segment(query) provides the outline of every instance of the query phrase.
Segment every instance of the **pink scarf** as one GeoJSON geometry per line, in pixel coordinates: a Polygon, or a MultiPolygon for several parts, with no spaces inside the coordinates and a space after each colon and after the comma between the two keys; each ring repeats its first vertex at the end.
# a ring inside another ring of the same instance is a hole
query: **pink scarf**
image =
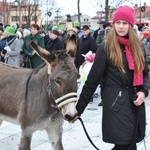
{"type": "Polygon", "coordinates": [[[120,44],[125,46],[126,57],[128,64],[128,66],[130,70],[134,70],[133,87],[134,86],[144,85],[143,84],[143,72],[141,72],[137,75],[135,72],[135,67],[134,60],[132,55],[131,50],[129,46],[129,40],[125,38],[117,36],[117,39],[120,44]]]}

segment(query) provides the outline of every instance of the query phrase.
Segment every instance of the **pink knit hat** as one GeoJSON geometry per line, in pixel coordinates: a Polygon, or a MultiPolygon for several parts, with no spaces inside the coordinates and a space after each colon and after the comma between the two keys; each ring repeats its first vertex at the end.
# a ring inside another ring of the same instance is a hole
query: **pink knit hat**
{"type": "Polygon", "coordinates": [[[113,23],[118,20],[122,20],[127,21],[133,28],[134,24],[134,9],[132,7],[126,6],[121,6],[117,8],[114,14],[113,19],[113,23]]]}

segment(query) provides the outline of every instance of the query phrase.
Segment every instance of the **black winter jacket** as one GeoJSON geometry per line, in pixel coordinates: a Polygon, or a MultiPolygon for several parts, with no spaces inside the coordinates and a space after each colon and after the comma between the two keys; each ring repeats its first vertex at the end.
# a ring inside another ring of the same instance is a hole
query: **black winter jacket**
{"type": "Polygon", "coordinates": [[[132,101],[134,97],[136,92],[141,91],[145,92],[145,96],[147,96],[149,91],[149,74],[148,65],[146,64],[143,72],[144,78],[144,83],[142,86],[134,87],[132,86],[133,80],[133,71],[129,70],[127,62],[125,56],[124,51],[122,51],[123,55],[123,59],[124,65],[126,72],[125,74],[121,73],[116,66],[114,66],[104,49],[104,42],[99,47],[96,54],[95,60],[84,86],[78,102],[76,106],[79,115],[81,115],[91,98],[95,91],[97,87],[101,82],[105,84],[102,95],[103,99],[103,114],[102,125],[103,139],[105,142],[123,145],[130,144],[135,140],[135,142],[139,142],[144,138],[145,134],[145,108],[144,103],[138,107],[134,105],[132,101]],[[135,133],[135,129],[139,131],[135,133]],[[137,112],[140,111],[140,113],[137,112]]]}
{"type": "Polygon", "coordinates": [[[46,51],[47,49],[50,53],[51,52],[55,50],[63,50],[64,48],[63,42],[58,38],[57,38],[54,40],[51,39],[47,42],[46,47],[46,51]]]}
{"type": "Polygon", "coordinates": [[[94,38],[89,34],[85,39],[83,35],[82,36],[79,41],[79,46],[78,47],[77,54],[76,58],[75,63],[78,69],[80,66],[81,65],[82,65],[84,61],[84,56],[83,58],[82,54],[85,54],[89,52],[89,51],[96,52],[97,48],[96,42],[94,38]]]}

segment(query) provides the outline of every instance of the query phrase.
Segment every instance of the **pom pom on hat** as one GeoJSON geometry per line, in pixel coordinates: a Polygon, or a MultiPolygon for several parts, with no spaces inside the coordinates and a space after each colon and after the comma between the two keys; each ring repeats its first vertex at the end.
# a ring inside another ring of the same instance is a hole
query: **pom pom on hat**
{"type": "Polygon", "coordinates": [[[134,9],[132,7],[126,6],[121,6],[117,8],[114,14],[113,19],[113,23],[118,20],[123,20],[127,22],[133,27],[134,25],[134,9]]]}
{"type": "Polygon", "coordinates": [[[95,57],[95,53],[92,53],[92,51],[89,51],[86,55],[82,54],[83,57],[84,55],[84,59],[85,61],[94,62],[95,57]]]}

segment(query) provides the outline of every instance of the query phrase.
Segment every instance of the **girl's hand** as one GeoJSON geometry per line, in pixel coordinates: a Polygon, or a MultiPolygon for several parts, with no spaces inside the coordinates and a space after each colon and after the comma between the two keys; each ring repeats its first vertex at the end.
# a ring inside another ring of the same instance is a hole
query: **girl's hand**
{"type": "Polygon", "coordinates": [[[136,100],[132,102],[137,106],[140,106],[145,100],[145,94],[142,92],[138,92],[137,95],[138,96],[136,100]]]}
{"type": "Polygon", "coordinates": [[[1,51],[1,57],[5,57],[5,53],[4,55],[1,51]]]}
{"type": "Polygon", "coordinates": [[[79,117],[80,116],[76,116],[77,117],[73,117],[75,118],[69,122],[72,123],[76,122],[79,117]]]}

